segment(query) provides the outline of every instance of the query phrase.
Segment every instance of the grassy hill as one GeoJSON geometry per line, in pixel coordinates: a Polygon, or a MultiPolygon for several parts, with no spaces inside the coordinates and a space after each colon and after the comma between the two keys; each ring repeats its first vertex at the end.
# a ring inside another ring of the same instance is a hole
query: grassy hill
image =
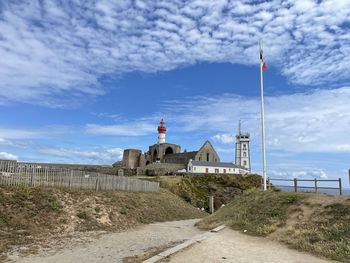
{"type": "Polygon", "coordinates": [[[236,230],[239,230],[251,235],[265,236],[285,243],[292,247],[302,251],[310,252],[317,255],[344,262],[350,262],[350,198],[343,196],[329,196],[321,194],[291,193],[256,191],[249,191],[235,199],[216,213],[204,219],[199,223],[199,227],[208,229],[224,223],[236,230]]]}
{"type": "Polygon", "coordinates": [[[15,246],[28,246],[33,247],[37,244],[44,244],[50,240],[57,239],[68,235],[73,236],[78,232],[97,230],[120,231],[142,224],[165,221],[178,220],[203,217],[205,213],[201,212],[170,192],[164,189],[159,193],[100,192],[54,189],[24,188],[0,187],[0,260],[5,258],[5,253],[15,246]]]}

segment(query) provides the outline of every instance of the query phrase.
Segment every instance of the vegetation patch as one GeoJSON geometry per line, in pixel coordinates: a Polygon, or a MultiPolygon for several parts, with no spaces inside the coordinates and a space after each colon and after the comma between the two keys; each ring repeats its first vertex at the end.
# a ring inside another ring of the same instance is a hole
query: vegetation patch
{"type": "Polygon", "coordinates": [[[339,202],[329,204],[314,211],[308,220],[303,221],[296,224],[293,229],[288,230],[281,240],[292,246],[292,247],[300,250],[307,251],[335,260],[343,262],[350,262],[350,201],[348,200],[339,203],[339,202]]]}
{"type": "Polygon", "coordinates": [[[236,196],[242,194],[243,191],[254,188],[259,188],[261,184],[261,176],[252,174],[247,176],[237,175],[204,175],[187,176],[164,176],[152,178],[160,183],[160,186],[168,190],[177,195],[194,206],[199,208],[203,208],[208,211],[208,196],[213,194],[215,203],[214,204],[215,209],[219,208],[224,204],[228,203],[236,196]]]}
{"type": "Polygon", "coordinates": [[[63,238],[73,236],[78,232],[89,231],[118,231],[125,230],[140,224],[176,220],[180,220],[204,217],[207,214],[200,211],[165,189],[155,193],[116,192],[108,191],[95,192],[86,190],[48,189],[23,187],[0,187],[0,262],[13,247],[21,248],[25,251],[36,251],[31,249],[41,244],[47,245],[63,238]]]}
{"type": "Polygon", "coordinates": [[[210,229],[224,223],[236,230],[243,230],[252,235],[265,236],[274,231],[279,226],[283,225],[287,218],[287,211],[290,206],[298,203],[306,196],[301,194],[274,192],[270,191],[268,192],[264,192],[257,190],[252,190],[246,192],[242,195],[235,198],[233,201],[213,215],[202,220],[198,225],[202,228],[210,229]]]}

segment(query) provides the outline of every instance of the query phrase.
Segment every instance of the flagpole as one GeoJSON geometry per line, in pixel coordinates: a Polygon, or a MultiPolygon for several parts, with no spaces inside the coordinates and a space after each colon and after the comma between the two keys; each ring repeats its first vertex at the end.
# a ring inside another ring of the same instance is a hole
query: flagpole
{"type": "MultiPolygon", "coordinates": [[[[263,64],[264,62],[261,58],[260,60],[260,74],[261,94],[261,119],[262,139],[262,151],[263,171],[263,190],[265,191],[267,190],[266,173],[266,157],[265,138],[265,130],[264,103],[264,95],[263,76],[263,64]]],[[[260,46],[260,53],[262,49],[261,48],[261,43],[260,46]]]]}

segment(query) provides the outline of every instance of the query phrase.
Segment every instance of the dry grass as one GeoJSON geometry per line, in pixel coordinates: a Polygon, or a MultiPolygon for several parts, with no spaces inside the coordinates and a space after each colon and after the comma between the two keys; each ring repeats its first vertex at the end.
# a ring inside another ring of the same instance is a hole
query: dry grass
{"type": "Polygon", "coordinates": [[[311,195],[306,202],[301,205],[298,211],[290,214],[299,220],[291,220],[290,224],[280,230],[276,235],[277,239],[286,243],[292,247],[299,250],[311,252],[318,255],[343,262],[350,262],[350,199],[345,197],[333,197],[311,195]]]}
{"type": "Polygon", "coordinates": [[[199,222],[198,226],[201,228],[210,229],[215,227],[223,223],[230,226],[236,230],[245,230],[250,234],[254,235],[265,236],[271,233],[279,226],[286,222],[287,216],[287,211],[290,206],[297,204],[300,200],[304,198],[304,195],[300,195],[291,193],[286,193],[274,192],[264,193],[258,190],[247,191],[241,196],[236,197],[233,201],[213,215],[206,218],[199,222]]]}
{"type": "Polygon", "coordinates": [[[51,189],[28,188],[0,187],[0,254],[4,258],[5,253],[15,246],[26,248],[26,251],[31,251],[39,244],[46,244],[53,240],[57,240],[62,237],[73,236],[78,232],[95,230],[120,231],[142,224],[165,221],[178,220],[203,217],[205,213],[199,211],[170,192],[163,190],[159,193],[100,192],[51,189]]]}
{"type": "Polygon", "coordinates": [[[211,228],[223,223],[228,225],[237,230],[247,230],[247,234],[263,236],[281,241],[296,249],[312,253],[316,255],[343,262],[350,262],[350,198],[346,197],[328,196],[320,194],[312,194],[272,192],[250,191],[248,193],[236,198],[228,205],[221,209],[215,214],[204,219],[197,225],[202,228],[211,228]]]}

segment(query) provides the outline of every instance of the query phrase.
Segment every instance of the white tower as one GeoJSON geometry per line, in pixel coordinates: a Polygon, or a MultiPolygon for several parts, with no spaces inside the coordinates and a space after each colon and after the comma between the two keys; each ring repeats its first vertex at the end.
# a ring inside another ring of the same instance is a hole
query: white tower
{"type": "Polygon", "coordinates": [[[238,165],[242,166],[249,170],[249,172],[251,171],[250,156],[250,146],[249,148],[250,134],[248,133],[242,133],[241,130],[241,122],[239,122],[239,130],[237,135],[236,136],[236,143],[235,160],[235,164],[238,165]]]}
{"type": "Polygon", "coordinates": [[[158,144],[162,144],[166,142],[166,130],[165,123],[163,119],[162,118],[158,127],[158,144]]]}

